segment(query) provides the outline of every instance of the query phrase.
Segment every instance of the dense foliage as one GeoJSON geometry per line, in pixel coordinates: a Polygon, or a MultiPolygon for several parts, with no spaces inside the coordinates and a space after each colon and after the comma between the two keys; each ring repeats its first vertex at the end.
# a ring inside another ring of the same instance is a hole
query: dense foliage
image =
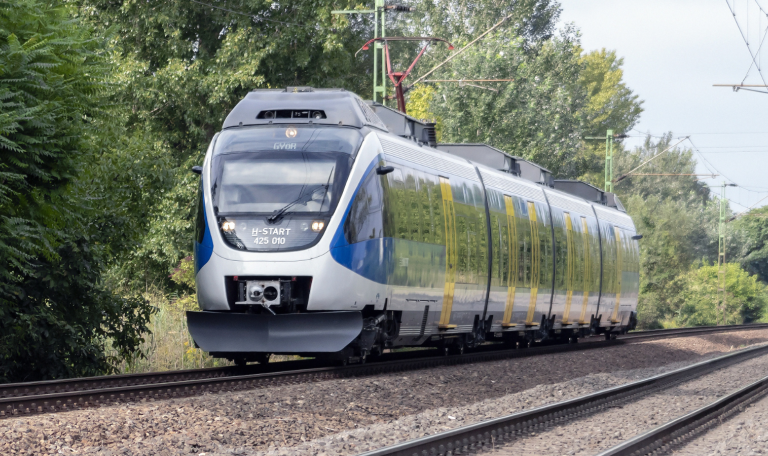
{"type": "Polygon", "coordinates": [[[734,243],[738,243],[741,247],[736,256],[747,271],[758,276],[763,283],[768,283],[768,205],[764,207],[752,210],[732,222],[734,235],[733,238],[734,243]]]}
{"type": "Polygon", "coordinates": [[[114,228],[112,213],[97,211],[99,197],[79,176],[87,175],[87,165],[99,162],[98,151],[92,147],[91,130],[100,118],[108,118],[105,96],[111,68],[106,57],[106,43],[92,35],[90,28],[73,19],[68,8],[36,0],[20,0],[0,3],[0,232],[0,381],[41,379],[102,373],[114,367],[106,352],[110,345],[121,358],[131,358],[146,329],[150,310],[139,300],[117,296],[102,285],[101,274],[105,267],[106,252],[105,243],[114,228]]]}
{"type": "Polygon", "coordinates": [[[738,324],[755,322],[762,318],[768,305],[768,287],[754,275],[750,275],[737,263],[726,263],[722,269],[724,272],[726,297],[724,302],[720,300],[717,291],[719,286],[718,265],[705,265],[692,269],[678,279],[681,289],[675,300],[678,308],[677,323],[682,326],[696,326],[718,324],[738,324]]]}

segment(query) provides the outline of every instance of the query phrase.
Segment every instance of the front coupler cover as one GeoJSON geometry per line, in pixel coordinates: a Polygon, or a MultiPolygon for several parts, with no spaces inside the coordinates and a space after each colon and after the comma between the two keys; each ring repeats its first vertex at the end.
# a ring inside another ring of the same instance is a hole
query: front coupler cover
{"type": "Polygon", "coordinates": [[[331,353],[340,351],[356,338],[362,330],[362,316],[360,312],[354,311],[307,313],[297,314],[280,314],[276,315],[197,311],[187,311],[188,328],[196,344],[206,352],[247,353],[331,353]]]}

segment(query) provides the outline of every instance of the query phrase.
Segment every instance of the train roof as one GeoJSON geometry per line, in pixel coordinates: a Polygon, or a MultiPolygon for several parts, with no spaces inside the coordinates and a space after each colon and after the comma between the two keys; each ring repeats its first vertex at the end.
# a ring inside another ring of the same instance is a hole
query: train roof
{"type": "Polygon", "coordinates": [[[254,125],[284,124],[289,123],[296,124],[300,123],[349,126],[360,128],[368,126],[384,131],[388,131],[387,127],[362,99],[355,94],[344,89],[317,89],[309,87],[288,87],[284,89],[260,89],[250,92],[237,104],[224,121],[223,128],[254,125]]]}

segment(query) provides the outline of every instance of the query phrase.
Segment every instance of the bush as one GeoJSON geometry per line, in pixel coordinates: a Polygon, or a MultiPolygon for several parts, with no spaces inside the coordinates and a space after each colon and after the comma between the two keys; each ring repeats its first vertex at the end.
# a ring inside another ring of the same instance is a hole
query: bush
{"type": "Polygon", "coordinates": [[[109,255],[104,241],[120,229],[107,211],[94,210],[94,199],[110,196],[89,194],[84,183],[76,180],[100,158],[89,141],[94,119],[111,119],[107,111],[108,81],[113,70],[106,57],[107,41],[92,36],[90,27],[70,17],[71,12],[66,5],[30,0],[0,1],[0,208],[0,377],[0,381],[26,381],[101,374],[115,371],[118,358],[131,359],[136,356],[150,317],[150,309],[142,299],[117,296],[102,283],[101,275],[109,255]],[[114,346],[114,357],[105,353],[108,343],[114,346]]]}
{"type": "Polygon", "coordinates": [[[678,309],[677,322],[682,326],[698,326],[722,324],[733,324],[750,323],[765,319],[768,308],[768,287],[759,281],[755,275],[751,276],[736,263],[726,263],[723,268],[725,272],[725,288],[726,294],[725,305],[723,309],[718,294],[719,280],[718,273],[719,267],[706,265],[693,269],[678,279],[682,290],[674,306],[678,309]]]}

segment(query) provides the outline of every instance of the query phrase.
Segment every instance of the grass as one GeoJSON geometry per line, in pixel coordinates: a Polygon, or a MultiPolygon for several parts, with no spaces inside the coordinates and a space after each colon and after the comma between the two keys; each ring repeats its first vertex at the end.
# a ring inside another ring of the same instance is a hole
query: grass
{"type": "Polygon", "coordinates": [[[185,314],[185,310],[197,310],[196,299],[194,295],[185,296],[181,298],[174,296],[165,296],[158,292],[147,292],[144,296],[157,311],[151,318],[150,327],[150,332],[145,335],[145,340],[139,349],[145,356],[129,364],[124,361],[118,366],[120,373],[137,373],[178,370],[225,366],[234,364],[226,360],[213,358],[203,351],[194,347],[194,343],[189,333],[185,314]]]}

